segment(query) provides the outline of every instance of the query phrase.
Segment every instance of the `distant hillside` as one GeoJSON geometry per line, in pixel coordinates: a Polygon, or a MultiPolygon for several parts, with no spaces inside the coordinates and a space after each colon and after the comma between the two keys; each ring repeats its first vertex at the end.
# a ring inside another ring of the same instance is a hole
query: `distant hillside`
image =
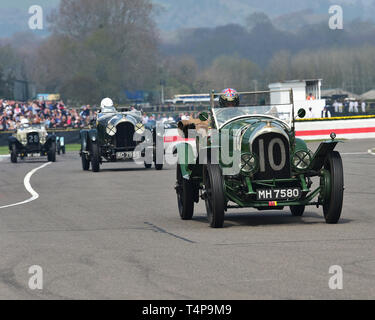
{"type": "MultiPolygon", "coordinates": [[[[213,27],[234,23],[243,24],[248,15],[255,12],[263,12],[270,16],[275,26],[284,30],[291,30],[307,24],[308,25],[328,19],[328,8],[333,4],[342,4],[345,19],[351,20],[358,17],[363,20],[370,19],[374,21],[375,13],[375,0],[282,0],[186,0],[151,0],[161,8],[156,16],[157,24],[162,32],[175,31],[182,28],[213,27]]],[[[0,23],[0,37],[8,37],[14,33],[28,30],[28,7],[37,4],[42,6],[47,14],[51,8],[57,7],[60,0],[0,0],[0,7],[1,16],[0,23]]]]}
{"type": "Polygon", "coordinates": [[[154,0],[154,2],[163,6],[165,10],[163,10],[158,18],[158,23],[161,29],[167,31],[172,31],[181,28],[206,27],[211,27],[233,23],[239,24],[243,24],[247,16],[252,13],[258,11],[264,12],[275,20],[276,27],[283,29],[298,27],[304,24],[309,24],[321,21],[323,16],[328,22],[328,8],[333,4],[341,4],[344,10],[344,18],[350,20],[355,18],[368,19],[374,19],[375,15],[375,0],[313,0],[266,0],[262,1],[258,0],[200,0],[199,2],[195,0],[154,0]],[[278,19],[280,16],[284,16],[284,18],[278,19]]]}

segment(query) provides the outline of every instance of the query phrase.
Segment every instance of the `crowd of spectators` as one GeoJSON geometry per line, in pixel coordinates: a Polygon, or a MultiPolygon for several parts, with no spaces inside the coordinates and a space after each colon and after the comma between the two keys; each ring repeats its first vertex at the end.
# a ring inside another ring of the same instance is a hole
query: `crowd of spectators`
{"type": "MultiPolygon", "coordinates": [[[[0,131],[11,131],[16,129],[20,124],[22,119],[28,119],[30,123],[35,124],[44,123],[47,129],[78,129],[86,127],[95,119],[97,115],[95,106],[86,105],[77,110],[77,109],[66,106],[63,101],[56,102],[52,101],[39,101],[37,100],[25,102],[15,101],[0,99],[0,131]]],[[[154,126],[156,122],[159,122],[187,120],[198,116],[198,112],[187,112],[173,113],[169,112],[163,113],[146,113],[140,110],[142,115],[142,123],[154,126]]],[[[131,109],[136,109],[132,107],[131,109]]]]}
{"type": "Polygon", "coordinates": [[[37,124],[44,123],[48,129],[55,129],[82,128],[87,126],[96,116],[95,111],[88,105],[84,106],[79,110],[67,107],[63,101],[56,102],[48,101],[33,101],[23,102],[6,100],[0,99],[0,131],[4,131],[15,130],[20,123],[22,119],[28,119],[30,123],[37,124]]]}

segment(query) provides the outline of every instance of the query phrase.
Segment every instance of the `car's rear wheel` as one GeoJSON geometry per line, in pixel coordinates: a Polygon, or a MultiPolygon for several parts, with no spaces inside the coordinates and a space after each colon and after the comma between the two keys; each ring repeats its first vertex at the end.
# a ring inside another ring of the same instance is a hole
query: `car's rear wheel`
{"type": "Polygon", "coordinates": [[[205,179],[205,184],[206,192],[205,199],[207,214],[209,222],[210,227],[215,228],[222,228],[224,224],[225,207],[226,203],[224,189],[224,184],[223,180],[222,173],[220,166],[216,164],[208,164],[205,179]]]}
{"type": "Polygon", "coordinates": [[[305,206],[303,205],[299,205],[301,206],[290,206],[290,208],[292,215],[298,217],[303,216],[305,210],[305,206]]]}
{"type": "Polygon", "coordinates": [[[149,163],[148,164],[145,160],[144,165],[146,169],[150,169],[152,166],[153,165],[149,163]]]}
{"type": "Polygon", "coordinates": [[[65,146],[62,146],[61,148],[62,154],[65,154],[66,153],[65,146]]]}
{"type": "Polygon", "coordinates": [[[91,145],[90,150],[90,154],[92,171],[95,172],[99,172],[100,170],[100,158],[99,147],[97,143],[92,142],[91,145]]]}
{"type": "Polygon", "coordinates": [[[49,149],[47,153],[47,158],[49,162],[56,162],[56,143],[54,142],[52,142],[49,149]]]}
{"type": "Polygon", "coordinates": [[[191,181],[183,178],[182,175],[180,165],[177,165],[176,177],[177,181],[176,186],[177,200],[179,212],[180,216],[182,220],[191,220],[193,216],[194,212],[194,204],[193,189],[193,185],[191,181]]]}
{"type": "Polygon", "coordinates": [[[11,152],[10,159],[12,163],[17,163],[17,157],[18,159],[17,154],[16,145],[14,144],[12,144],[11,148],[11,152]]]}
{"type": "Polygon", "coordinates": [[[344,180],[343,167],[342,160],[340,155],[337,151],[333,151],[328,154],[324,164],[324,168],[329,172],[330,176],[330,181],[329,186],[324,186],[331,188],[328,190],[328,197],[323,205],[323,210],[326,223],[331,224],[336,224],[339,220],[341,215],[343,202],[344,186],[344,180]]]}

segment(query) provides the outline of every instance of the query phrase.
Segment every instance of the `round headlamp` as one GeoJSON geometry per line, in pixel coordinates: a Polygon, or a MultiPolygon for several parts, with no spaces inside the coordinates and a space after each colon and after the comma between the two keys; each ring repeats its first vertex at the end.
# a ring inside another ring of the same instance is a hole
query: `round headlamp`
{"type": "Polygon", "coordinates": [[[295,169],[300,171],[301,170],[306,170],[310,165],[312,160],[312,156],[311,152],[302,150],[300,151],[298,151],[293,155],[292,164],[294,168],[295,169]]]}
{"type": "Polygon", "coordinates": [[[135,132],[138,134],[143,134],[145,130],[145,129],[144,125],[142,123],[138,123],[135,127],[135,132]]]}
{"type": "Polygon", "coordinates": [[[108,124],[106,128],[106,133],[110,136],[114,136],[116,134],[117,130],[116,126],[112,125],[113,124],[108,124]]]}
{"type": "Polygon", "coordinates": [[[258,169],[258,160],[256,154],[252,153],[245,153],[241,155],[241,172],[244,174],[249,175],[255,173],[258,169]]]}

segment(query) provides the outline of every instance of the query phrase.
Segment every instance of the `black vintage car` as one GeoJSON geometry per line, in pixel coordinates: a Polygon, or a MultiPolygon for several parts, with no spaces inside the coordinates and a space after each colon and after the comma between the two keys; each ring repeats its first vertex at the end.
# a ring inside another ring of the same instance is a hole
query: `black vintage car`
{"type": "Polygon", "coordinates": [[[55,162],[56,160],[56,136],[53,134],[48,134],[44,125],[40,124],[35,124],[23,123],[17,130],[15,134],[9,138],[8,142],[11,157],[10,158],[12,163],[17,163],[18,157],[22,159],[28,157],[43,156],[47,156],[48,161],[55,162]]]}
{"type": "Polygon", "coordinates": [[[92,129],[81,130],[80,134],[81,142],[81,149],[80,154],[82,162],[82,169],[87,172],[90,168],[90,163],[93,172],[100,172],[100,165],[105,162],[133,161],[145,157],[144,164],[145,168],[151,168],[154,161],[156,170],[162,170],[163,166],[163,160],[156,163],[156,133],[152,131],[145,135],[146,129],[142,122],[141,112],[135,110],[129,111],[119,112],[114,108],[105,110],[99,113],[96,123],[92,123],[92,129]],[[141,144],[147,146],[142,149],[141,144]]]}

